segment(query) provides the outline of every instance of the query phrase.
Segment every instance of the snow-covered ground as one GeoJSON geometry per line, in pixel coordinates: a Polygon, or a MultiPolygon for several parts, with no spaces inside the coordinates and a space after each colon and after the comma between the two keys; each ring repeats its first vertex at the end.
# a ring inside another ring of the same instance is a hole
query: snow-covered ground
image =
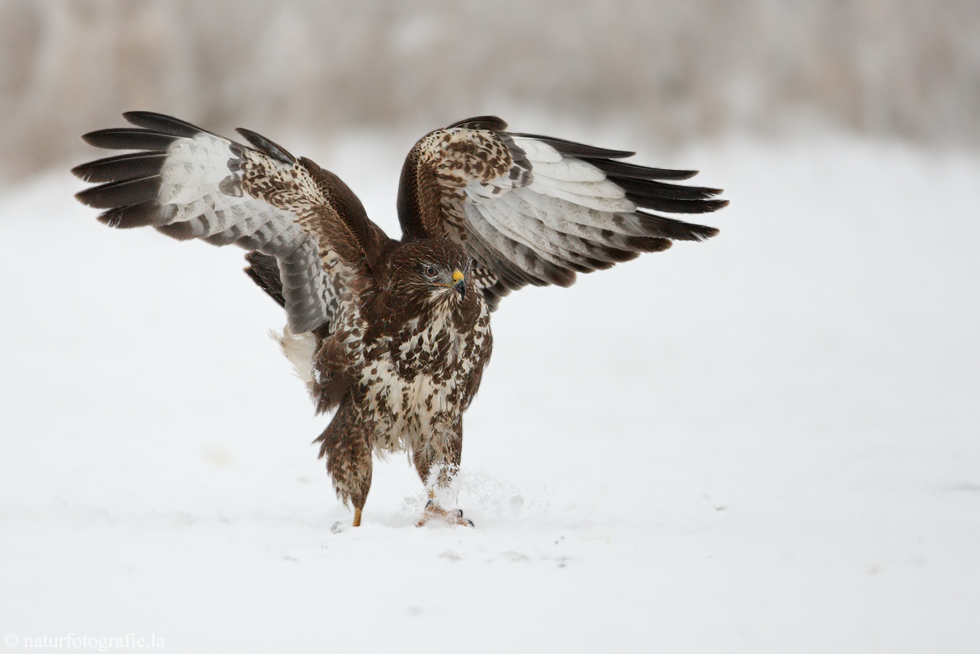
{"type": "MultiPolygon", "coordinates": [[[[0,634],[19,638],[154,636],[174,651],[362,651],[967,652],[980,650],[980,225],[975,196],[980,184],[980,154],[924,152],[893,144],[829,137],[785,146],[738,141],[657,157],[649,150],[641,163],[701,168],[697,182],[724,187],[732,206],[706,219],[723,233],[708,244],[686,244],[580,280],[572,289],[527,289],[506,299],[494,319],[495,355],[467,421],[459,502],[478,528],[414,528],[423,503],[422,487],[402,456],[377,463],[362,529],[332,530],[351,515],[336,501],[312,441],[329,420],[314,416],[304,388],[266,333],[283,325],[282,312],[243,276],[241,250],[170,241],[151,230],[109,231],[70,196],[83,186],[61,171],[9,190],[0,199],[0,607],[0,634]]],[[[401,159],[412,140],[361,134],[331,148],[306,148],[269,134],[338,173],[360,194],[373,218],[397,235],[394,196],[401,159]]]]}

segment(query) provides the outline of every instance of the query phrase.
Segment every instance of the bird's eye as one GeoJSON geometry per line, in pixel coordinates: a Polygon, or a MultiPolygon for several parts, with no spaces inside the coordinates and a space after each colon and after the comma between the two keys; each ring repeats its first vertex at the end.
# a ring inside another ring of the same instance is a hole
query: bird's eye
{"type": "Polygon", "coordinates": [[[425,269],[425,274],[429,277],[435,277],[437,273],[437,270],[432,266],[427,266],[425,269]]]}

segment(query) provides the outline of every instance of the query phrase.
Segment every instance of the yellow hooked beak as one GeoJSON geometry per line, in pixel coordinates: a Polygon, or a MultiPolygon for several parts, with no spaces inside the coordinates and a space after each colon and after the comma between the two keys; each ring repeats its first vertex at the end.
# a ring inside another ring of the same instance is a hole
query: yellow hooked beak
{"type": "Polygon", "coordinates": [[[465,275],[459,270],[457,269],[453,271],[452,278],[452,288],[458,292],[465,300],[465,275]]]}

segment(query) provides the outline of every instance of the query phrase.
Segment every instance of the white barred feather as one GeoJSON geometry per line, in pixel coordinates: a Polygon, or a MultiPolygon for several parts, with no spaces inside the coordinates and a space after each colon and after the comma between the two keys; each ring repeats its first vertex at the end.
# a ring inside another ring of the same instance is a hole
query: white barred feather
{"type": "Polygon", "coordinates": [[[535,162],[533,169],[535,179],[546,177],[553,180],[577,183],[596,183],[605,181],[607,177],[603,171],[583,161],[572,159],[564,159],[559,162],[553,163],[535,162]]]}
{"type": "Polygon", "coordinates": [[[603,211],[588,207],[570,200],[536,193],[531,189],[519,189],[513,194],[535,213],[530,214],[545,220],[564,221],[595,228],[631,235],[642,235],[644,231],[639,220],[624,212],[603,211]]]}
{"type": "Polygon", "coordinates": [[[537,163],[557,163],[563,160],[561,153],[551,146],[539,140],[527,137],[511,136],[516,145],[522,149],[526,155],[529,161],[537,163]]]}

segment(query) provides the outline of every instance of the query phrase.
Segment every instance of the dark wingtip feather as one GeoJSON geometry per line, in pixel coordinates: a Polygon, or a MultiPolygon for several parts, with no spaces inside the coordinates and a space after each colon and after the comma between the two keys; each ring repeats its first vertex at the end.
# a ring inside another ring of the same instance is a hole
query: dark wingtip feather
{"type": "Polygon", "coordinates": [[[72,168],[70,172],[77,177],[83,181],[89,182],[93,180],[90,178],[89,167],[92,162],[84,164],[81,164],[72,168]]]}
{"type": "Polygon", "coordinates": [[[686,222],[654,214],[638,211],[633,215],[641,220],[648,237],[657,237],[668,239],[690,241],[703,241],[718,234],[719,230],[713,227],[686,222]]]}
{"type": "Polygon", "coordinates": [[[277,262],[274,257],[254,251],[244,255],[249,265],[243,270],[251,279],[281,306],[285,308],[285,300],[283,294],[283,287],[277,262]]]}
{"type": "Polygon", "coordinates": [[[129,111],[122,114],[125,120],[140,127],[153,131],[161,132],[178,137],[192,138],[204,130],[192,124],[165,114],[146,111],[129,111]]]}
{"type": "Polygon", "coordinates": [[[84,181],[92,183],[117,182],[141,178],[159,174],[162,168],[167,155],[161,152],[139,152],[101,159],[85,163],[72,168],[71,172],[84,181]]]}
{"type": "Polygon", "coordinates": [[[494,116],[478,116],[458,121],[448,126],[447,129],[456,128],[481,129],[486,130],[503,131],[507,129],[507,123],[498,117],[494,116]]]}
{"type": "Polygon", "coordinates": [[[106,149],[140,150],[155,151],[165,151],[177,137],[163,132],[136,128],[110,128],[86,133],[81,137],[85,142],[95,147],[106,149]]]}
{"type": "Polygon", "coordinates": [[[664,180],[679,181],[689,179],[697,175],[699,171],[691,170],[677,170],[647,167],[636,164],[606,159],[592,159],[588,162],[608,174],[614,181],[624,178],[646,180],[664,180]]]}
{"type": "Polygon", "coordinates": [[[634,247],[636,251],[649,253],[656,252],[660,252],[668,249],[672,247],[673,241],[666,238],[656,237],[637,237],[635,236],[626,238],[628,246],[634,247]]]}
{"type": "MultiPolygon", "coordinates": [[[[686,201],[711,199],[720,194],[722,190],[713,188],[670,184],[658,181],[632,178],[619,178],[612,176],[606,177],[615,183],[634,198],[640,198],[676,200],[686,200],[686,201]]],[[[639,201],[640,206],[645,206],[639,201]]]]}
{"type": "Polygon", "coordinates": [[[274,142],[250,130],[243,128],[236,128],[236,131],[244,137],[253,147],[283,163],[292,164],[297,161],[293,155],[283,148],[274,142]]]}
{"type": "Polygon", "coordinates": [[[98,220],[109,227],[121,229],[126,229],[139,227],[164,225],[170,222],[177,211],[176,205],[161,205],[154,200],[137,204],[115,208],[105,212],[98,216],[98,220]]]}
{"type": "Polygon", "coordinates": [[[554,284],[563,287],[569,287],[575,283],[576,279],[576,275],[574,271],[563,268],[548,262],[543,262],[545,270],[546,279],[547,283],[554,284]]]}
{"type": "Polygon", "coordinates": [[[143,203],[157,198],[161,184],[159,175],[139,179],[108,183],[87,189],[75,194],[76,199],[85,204],[94,208],[107,209],[143,203]]]}
{"type": "Polygon", "coordinates": [[[643,208],[679,214],[710,213],[718,210],[728,205],[728,201],[707,199],[703,200],[688,200],[659,197],[653,197],[643,194],[626,193],[626,198],[643,208]]]}
{"type": "Polygon", "coordinates": [[[546,143],[563,154],[587,160],[596,159],[619,159],[633,157],[636,152],[601,148],[554,137],[543,136],[523,133],[513,133],[512,136],[534,139],[546,143]]]}

